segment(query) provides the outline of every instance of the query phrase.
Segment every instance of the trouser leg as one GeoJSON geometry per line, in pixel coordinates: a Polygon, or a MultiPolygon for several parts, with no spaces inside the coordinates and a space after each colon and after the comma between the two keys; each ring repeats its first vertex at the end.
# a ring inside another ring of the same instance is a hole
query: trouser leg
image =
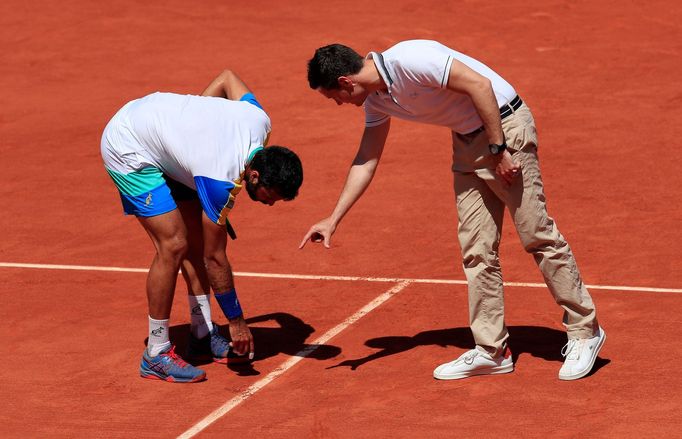
{"type": "Polygon", "coordinates": [[[521,174],[509,187],[495,174],[493,160],[487,149],[487,136],[483,133],[471,138],[453,133],[453,167],[460,225],[459,237],[467,280],[469,285],[470,323],[476,344],[490,351],[498,351],[503,348],[508,335],[504,322],[504,308],[501,272],[499,266],[498,251],[504,204],[508,207],[516,229],[524,247],[534,258],[554,299],[564,310],[563,321],[570,338],[589,338],[596,334],[598,326],[595,307],[582,279],[570,247],[547,212],[545,196],[537,154],[537,139],[533,117],[525,105],[503,121],[505,137],[515,160],[521,163],[521,174]]]}
{"type": "Polygon", "coordinates": [[[505,191],[506,202],[518,234],[525,250],[532,255],[541,272],[548,287],[555,300],[564,310],[563,322],[567,330],[569,338],[588,338],[596,334],[598,326],[595,307],[578,269],[575,258],[569,245],[559,230],[553,218],[548,215],[542,180],[540,173],[537,155],[537,148],[532,144],[514,154],[514,159],[520,162],[522,171],[518,181],[505,191]]]}
{"type": "Polygon", "coordinates": [[[477,171],[478,175],[485,179],[489,186],[508,207],[516,229],[525,250],[533,256],[554,299],[564,310],[563,322],[567,330],[569,338],[588,338],[596,334],[598,326],[595,307],[588,291],[583,282],[574,257],[570,247],[558,229],[555,222],[548,214],[536,147],[537,143],[533,118],[529,110],[525,106],[503,123],[507,142],[513,149],[513,159],[521,164],[521,174],[510,186],[506,186],[499,177],[495,176],[494,171],[488,169],[477,171]]]}
{"type": "Polygon", "coordinates": [[[455,172],[455,189],[459,222],[458,233],[463,259],[463,267],[468,283],[469,313],[470,325],[476,344],[495,356],[502,352],[509,336],[504,320],[504,296],[502,278],[498,252],[504,211],[504,204],[474,172],[455,172]]]}

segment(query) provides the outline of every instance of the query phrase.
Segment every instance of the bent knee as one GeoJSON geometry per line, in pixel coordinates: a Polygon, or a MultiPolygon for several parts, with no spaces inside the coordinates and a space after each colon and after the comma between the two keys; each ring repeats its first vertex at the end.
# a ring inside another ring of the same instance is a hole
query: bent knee
{"type": "Polygon", "coordinates": [[[463,255],[463,268],[473,268],[482,265],[488,267],[500,267],[499,259],[499,255],[497,251],[490,249],[476,249],[475,248],[463,255]]]}
{"type": "Polygon", "coordinates": [[[180,260],[186,257],[189,252],[189,244],[186,236],[179,234],[160,242],[158,251],[160,256],[180,260]]]}
{"type": "Polygon", "coordinates": [[[523,245],[526,252],[530,254],[547,253],[554,253],[561,254],[571,250],[567,243],[561,236],[554,239],[535,239],[522,242],[523,245]]]}

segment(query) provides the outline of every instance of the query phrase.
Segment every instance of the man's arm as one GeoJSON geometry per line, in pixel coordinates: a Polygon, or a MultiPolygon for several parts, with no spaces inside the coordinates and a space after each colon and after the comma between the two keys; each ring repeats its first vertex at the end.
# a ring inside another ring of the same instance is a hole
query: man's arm
{"type": "MultiPolygon", "coordinates": [[[[459,61],[453,60],[448,80],[447,88],[453,91],[465,94],[469,96],[482,121],[490,143],[500,144],[505,141],[500,115],[500,111],[489,79],[479,74],[459,61]]],[[[509,185],[520,167],[513,161],[510,153],[506,150],[500,155],[496,171],[509,185]]]]}
{"type": "Polygon", "coordinates": [[[359,149],[348,174],[344,187],[333,212],[329,217],[312,226],[301,242],[299,248],[303,248],[309,239],[314,242],[323,241],[326,248],[330,248],[330,240],[338,225],[343,218],[353,205],[362,195],[371,182],[382,154],[383,150],[390,127],[390,119],[386,122],[377,126],[365,128],[359,149]]]}
{"type": "Polygon", "coordinates": [[[254,352],[254,343],[252,335],[244,319],[243,314],[230,316],[229,313],[235,309],[235,300],[237,304],[236,307],[240,309],[236,296],[232,271],[226,253],[226,245],[227,239],[225,229],[208,218],[205,212],[202,212],[202,228],[204,247],[204,261],[211,286],[218,302],[229,321],[229,329],[234,352],[240,355],[254,352]],[[230,311],[226,311],[225,305],[221,300],[221,296],[226,298],[234,296],[228,305],[230,311]]]}
{"type": "Polygon", "coordinates": [[[243,96],[251,91],[246,85],[235,73],[230,70],[224,70],[221,74],[216,77],[203,92],[201,96],[210,96],[226,98],[232,100],[238,100],[243,96]]]}

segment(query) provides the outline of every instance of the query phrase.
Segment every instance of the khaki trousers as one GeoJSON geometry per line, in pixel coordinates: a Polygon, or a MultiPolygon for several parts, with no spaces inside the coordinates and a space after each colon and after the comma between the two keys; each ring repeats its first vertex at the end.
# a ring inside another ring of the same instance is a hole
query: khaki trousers
{"type": "Polygon", "coordinates": [[[458,233],[463,259],[463,267],[468,283],[470,325],[476,344],[495,356],[502,352],[509,336],[504,320],[504,297],[502,277],[498,253],[505,206],[508,208],[524,249],[533,256],[555,301],[564,309],[563,322],[570,338],[590,338],[596,334],[598,326],[594,304],[582,280],[570,247],[547,212],[537,153],[537,138],[534,120],[526,104],[502,121],[506,140],[513,157],[521,166],[521,173],[509,187],[495,173],[492,156],[489,152],[487,135],[484,131],[472,136],[453,133],[453,173],[459,222],[458,233]]]}

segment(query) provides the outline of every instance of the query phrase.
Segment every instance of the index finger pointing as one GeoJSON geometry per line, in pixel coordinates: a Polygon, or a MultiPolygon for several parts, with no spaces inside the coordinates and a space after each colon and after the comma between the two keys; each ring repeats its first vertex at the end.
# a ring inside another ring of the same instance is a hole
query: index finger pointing
{"type": "Polygon", "coordinates": [[[299,249],[302,249],[306,244],[310,238],[312,233],[309,231],[304,237],[299,246],[299,249]]]}

